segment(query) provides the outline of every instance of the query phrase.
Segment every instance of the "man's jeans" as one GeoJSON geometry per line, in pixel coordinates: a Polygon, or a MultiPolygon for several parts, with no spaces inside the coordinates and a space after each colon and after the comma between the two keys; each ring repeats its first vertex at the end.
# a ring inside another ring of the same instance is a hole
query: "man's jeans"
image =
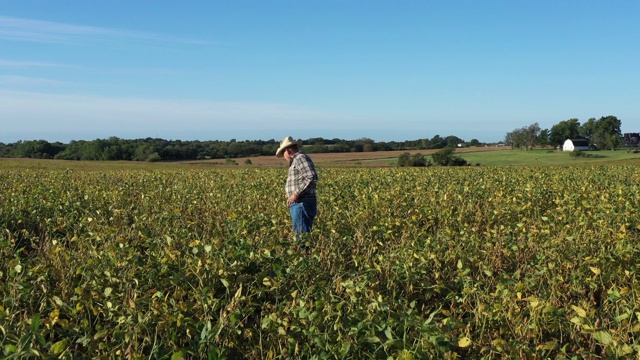
{"type": "MultiPolygon", "coordinates": [[[[293,224],[293,228],[297,239],[300,239],[302,234],[310,232],[313,224],[313,221],[317,213],[317,203],[315,199],[303,199],[301,202],[295,203],[289,207],[293,224]]],[[[307,248],[306,244],[302,244],[303,249],[307,248]]],[[[306,243],[308,239],[303,239],[306,243]]]]}

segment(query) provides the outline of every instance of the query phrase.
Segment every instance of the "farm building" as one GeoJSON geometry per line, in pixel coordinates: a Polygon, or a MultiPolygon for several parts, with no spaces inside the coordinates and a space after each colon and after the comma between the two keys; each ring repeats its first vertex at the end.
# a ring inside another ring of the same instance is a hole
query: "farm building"
{"type": "Polygon", "coordinates": [[[625,133],[624,136],[624,142],[626,147],[636,147],[640,145],[640,133],[625,133]]]}
{"type": "Polygon", "coordinates": [[[589,140],[587,139],[567,139],[564,143],[562,149],[564,151],[570,151],[579,150],[584,151],[589,150],[589,140]]]}

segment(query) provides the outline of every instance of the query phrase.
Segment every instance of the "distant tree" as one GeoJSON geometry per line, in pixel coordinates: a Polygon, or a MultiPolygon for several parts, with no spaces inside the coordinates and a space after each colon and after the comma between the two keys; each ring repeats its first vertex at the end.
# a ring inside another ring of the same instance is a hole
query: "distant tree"
{"type": "Polygon", "coordinates": [[[542,146],[544,147],[549,145],[549,136],[550,132],[549,129],[542,129],[538,135],[538,139],[537,141],[538,145],[542,146]]]}
{"type": "Polygon", "coordinates": [[[159,157],[159,155],[155,150],[155,149],[152,144],[146,143],[142,143],[140,144],[139,144],[135,151],[134,157],[133,160],[142,161],[147,161],[153,157],[154,158],[159,157]]]}
{"type": "Polygon", "coordinates": [[[622,144],[623,140],[621,130],[621,120],[614,116],[610,115],[611,116],[602,117],[595,122],[593,137],[593,142],[600,148],[604,148],[614,150],[622,144]]]}
{"type": "Polygon", "coordinates": [[[8,145],[4,143],[0,142],[0,157],[5,158],[5,157],[9,157],[9,155],[11,147],[8,145]]]}
{"type": "Polygon", "coordinates": [[[370,143],[367,143],[363,145],[363,151],[366,152],[371,152],[376,150],[374,144],[370,143]]]}
{"type": "Polygon", "coordinates": [[[577,118],[573,118],[568,120],[562,121],[555,125],[551,127],[549,139],[551,144],[555,146],[564,144],[564,142],[568,139],[576,138],[580,136],[580,123],[577,118]]]}
{"type": "Polygon", "coordinates": [[[507,132],[505,135],[504,141],[505,145],[510,146],[512,150],[513,150],[515,146],[514,136],[513,132],[507,132]]]}
{"type": "Polygon", "coordinates": [[[431,140],[429,139],[420,139],[418,140],[417,141],[418,145],[417,143],[419,149],[429,149],[433,148],[433,144],[431,140]]]}
{"type": "Polygon", "coordinates": [[[14,146],[9,147],[8,155],[12,157],[25,158],[50,159],[55,157],[59,153],[64,150],[64,145],[58,142],[52,144],[45,140],[34,140],[30,141],[19,141],[14,144],[14,146]]]}
{"type": "Polygon", "coordinates": [[[475,139],[472,139],[468,142],[468,146],[470,146],[474,147],[479,146],[481,145],[479,141],[480,140],[473,138],[475,139]]]}
{"type": "Polygon", "coordinates": [[[536,123],[532,124],[527,127],[522,129],[523,132],[524,142],[525,147],[528,147],[531,151],[536,144],[537,144],[538,136],[541,130],[539,125],[536,121],[536,123]]]}
{"type": "Polygon", "coordinates": [[[505,135],[505,144],[509,145],[513,149],[522,149],[522,147],[526,147],[528,134],[527,136],[527,128],[518,128],[520,129],[515,129],[505,135]]]}
{"type": "Polygon", "coordinates": [[[430,144],[430,149],[441,149],[447,146],[447,141],[438,135],[436,135],[430,140],[431,146],[430,144]]]}
{"type": "Polygon", "coordinates": [[[454,136],[450,135],[452,136],[447,136],[445,139],[447,148],[448,147],[457,147],[458,144],[463,143],[464,143],[464,140],[458,137],[454,136]]]}
{"type": "Polygon", "coordinates": [[[364,137],[357,140],[354,142],[358,145],[362,145],[363,151],[368,151],[363,149],[368,147],[372,149],[375,143],[372,139],[364,137]]]}
{"type": "Polygon", "coordinates": [[[585,138],[590,139],[590,145],[593,144],[593,135],[595,134],[596,130],[596,124],[597,120],[593,117],[588,119],[585,123],[580,126],[579,130],[579,134],[580,136],[585,138]]]}

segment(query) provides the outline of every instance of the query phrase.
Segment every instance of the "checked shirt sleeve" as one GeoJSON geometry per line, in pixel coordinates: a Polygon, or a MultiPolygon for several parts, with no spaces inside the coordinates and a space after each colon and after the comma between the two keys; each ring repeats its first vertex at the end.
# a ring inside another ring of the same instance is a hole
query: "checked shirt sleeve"
{"type": "Polygon", "coordinates": [[[298,153],[294,157],[291,165],[289,169],[289,174],[287,179],[286,190],[289,197],[295,192],[300,197],[315,196],[315,186],[318,179],[317,173],[314,165],[311,159],[306,154],[298,153]]]}

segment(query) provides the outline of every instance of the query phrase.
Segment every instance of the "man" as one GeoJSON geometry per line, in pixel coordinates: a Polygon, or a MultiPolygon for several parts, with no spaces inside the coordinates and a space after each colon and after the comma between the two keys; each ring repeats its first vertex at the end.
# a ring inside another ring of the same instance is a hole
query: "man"
{"type": "MultiPolygon", "coordinates": [[[[282,140],[276,154],[279,158],[283,157],[288,161],[289,167],[288,175],[285,189],[288,197],[287,204],[289,207],[293,225],[293,229],[298,239],[305,233],[310,233],[317,211],[316,184],[318,177],[314,164],[310,157],[300,151],[301,141],[294,141],[292,137],[288,136],[282,140]]],[[[306,239],[302,247],[302,251],[309,252],[309,247],[306,239]]]]}

